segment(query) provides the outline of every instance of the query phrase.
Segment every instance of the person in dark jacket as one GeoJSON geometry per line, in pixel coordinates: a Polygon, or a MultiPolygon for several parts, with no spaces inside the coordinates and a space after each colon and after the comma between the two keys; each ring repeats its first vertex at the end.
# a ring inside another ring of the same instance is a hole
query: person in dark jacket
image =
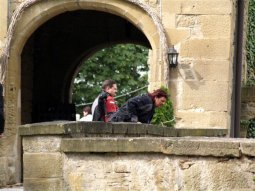
{"type": "Polygon", "coordinates": [[[156,107],[160,107],[165,104],[168,97],[167,93],[163,90],[162,89],[158,89],[151,93],[150,93],[134,97],[128,100],[116,113],[112,115],[109,121],[112,122],[131,122],[150,123],[154,114],[155,110],[156,107]]]}
{"type": "Polygon", "coordinates": [[[0,138],[2,137],[4,130],[5,121],[4,116],[4,107],[3,92],[3,86],[0,82],[0,138]]]}
{"type": "Polygon", "coordinates": [[[110,79],[111,80],[105,80],[102,85],[102,93],[97,97],[93,103],[92,108],[92,115],[93,121],[101,121],[108,122],[110,115],[111,115],[117,111],[118,107],[114,98],[116,96],[117,90],[117,85],[115,81],[110,79]]]}

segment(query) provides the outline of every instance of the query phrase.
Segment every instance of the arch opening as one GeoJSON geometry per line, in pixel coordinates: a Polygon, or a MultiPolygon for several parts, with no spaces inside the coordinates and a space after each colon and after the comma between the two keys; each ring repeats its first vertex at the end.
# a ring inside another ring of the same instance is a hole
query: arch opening
{"type": "Polygon", "coordinates": [[[75,109],[74,105],[70,100],[70,88],[75,73],[82,59],[92,54],[98,47],[102,46],[106,47],[119,43],[137,43],[145,46],[151,48],[149,41],[142,32],[129,22],[122,18],[112,14],[104,12],[88,10],[79,10],[75,11],[63,13],[53,18],[38,28],[30,37],[26,43],[22,52],[21,61],[21,87],[22,91],[21,96],[22,109],[21,114],[21,124],[45,121],[60,120],[75,120],[75,109]]]}

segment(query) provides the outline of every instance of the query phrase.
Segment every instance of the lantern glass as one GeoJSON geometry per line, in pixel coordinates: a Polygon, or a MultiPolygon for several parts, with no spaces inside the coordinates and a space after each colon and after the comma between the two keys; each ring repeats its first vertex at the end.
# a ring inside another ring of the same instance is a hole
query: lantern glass
{"type": "Polygon", "coordinates": [[[169,48],[168,52],[168,56],[169,66],[172,67],[176,67],[178,64],[178,55],[179,53],[173,48],[175,47],[170,47],[172,48],[169,48]]]}

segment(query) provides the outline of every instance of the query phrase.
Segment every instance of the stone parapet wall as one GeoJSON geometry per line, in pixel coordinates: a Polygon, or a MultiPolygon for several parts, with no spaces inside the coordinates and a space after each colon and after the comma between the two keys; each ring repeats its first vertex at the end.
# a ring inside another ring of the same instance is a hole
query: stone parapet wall
{"type": "MultiPolygon", "coordinates": [[[[104,137],[105,132],[109,132],[109,126],[98,123],[91,123],[81,122],[77,123],[59,122],[53,123],[46,123],[31,125],[25,125],[20,128],[20,135],[22,136],[24,183],[25,190],[105,190],[208,190],[255,190],[254,180],[255,168],[254,163],[255,149],[255,140],[208,137],[192,137],[188,136],[180,137],[150,137],[141,134],[136,136],[132,132],[130,137],[117,136],[112,137],[108,136],[104,137]],[[91,133],[84,134],[82,129],[89,129],[91,124],[91,133]],[[101,129],[101,133],[96,134],[95,129],[101,129]],[[81,136],[76,135],[79,131],[81,136]]],[[[150,126],[139,124],[121,124],[115,126],[121,129],[145,129],[150,126]]],[[[156,128],[156,126],[151,126],[151,128],[156,128]]]]}
{"type": "MultiPolygon", "coordinates": [[[[224,0],[142,0],[150,9],[155,17],[157,15],[167,38],[167,45],[175,47],[179,53],[179,66],[169,72],[169,87],[175,111],[177,130],[161,129],[147,127],[143,130],[135,128],[116,127],[104,127],[100,134],[88,132],[94,130],[98,132],[100,128],[95,126],[85,130],[77,127],[76,132],[69,133],[64,128],[58,126],[53,128],[48,127],[44,130],[42,127],[38,127],[39,132],[33,127],[26,136],[46,136],[44,131],[48,133],[52,136],[69,137],[117,137],[123,136],[127,137],[144,136],[150,137],[161,136],[225,136],[230,128],[231,113],[232,73],[234,54],[234,40],[236,17],[236,1],[224,0]],[[126,132],[133,132],[132,135],[126,132]],[[33,135],[31,131],[35,131],[33,135]]],[[[33,84],[31,78],[36,74],[35,63],[32,59],[36,57],[32,50],[33,44],[28,45],[30,37],[44,24],[60,15],[70,11],[91,9],[117,15],[130,22],[137,28],[143,32],[150,42],[152,49],[149,64],[150,69],[149,80],[149,88],[152,90],[166,83],[163,79],[168,69],[164,65],[162,58],[162,43],[159,37],[159,29],[145,10],[127,0],[118,1],[114,0],[41,0],[24,10],[23,14],[17,20],[10,46],[10,56],[8,60],[8,69],[5,84],[5,110],[6,122],[4,138],[0,140],[0,186],[21,181],[19,164],[21,160],[20,141],[17,137],[17,129],[20,124],[30,123],[32,110],[36,96],[32,95],[33,87],[40,87],[40,84],[33,84]],[[21,58],[22,51],[25,55],[21,58]]],[[[6,39],[7,28],[11,21],[12,14],[24,0],[0,0],[0,56],[6,39]]],[[[65,155],[58,150],[53,157],[57,161],[65,155]]],[[[61,182],[62,178],[56,174],[50,181],[61,182]]],[[[69,96],[62,94],[59,99],[72,100],[69,96]]],[[[67,87],[68,82],[61,81],[62,86],[67,87]]],[[[69,28],[64,27],[59,30],[64,31],[69,28]]],[[[23,131],[27,132],[30,127],[26,127],[23,131]]],[[[86,34],[79,38],[86,38],[86,34]]]]}
{"type": "Polygon", "coordinates": [[[38,123],[24,125],[19,129],[19,133],[24,136],[29,135],[60,135],[73,138],[78,137],[119,137],[117,136],[126,137],[154,136],[161,137],[175,137],[194,136],[217,137],[225,137],[229,134],[227,129],[177,129],[173,128],[147,124],[127,123],[123,122],[117,123],[91,122],[77,122],[59,121],[54,122],[50,122],[38,123]]]}

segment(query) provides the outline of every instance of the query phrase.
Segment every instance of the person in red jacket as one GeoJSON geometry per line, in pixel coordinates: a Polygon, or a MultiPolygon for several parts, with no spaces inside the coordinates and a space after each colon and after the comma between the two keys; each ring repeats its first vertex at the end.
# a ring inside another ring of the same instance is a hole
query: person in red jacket
{"type": "Polygon", "coordinates": [[[114,98],[116,96],[117,90],[117,85],[115,81],[110,79],[111,80],[105,80],[102,85],[102,92],[95,100],[92,105],[92,111],[93,121],[101,121],[108,122],[110,116],[118,110],[118,107],[114,98]]]}

